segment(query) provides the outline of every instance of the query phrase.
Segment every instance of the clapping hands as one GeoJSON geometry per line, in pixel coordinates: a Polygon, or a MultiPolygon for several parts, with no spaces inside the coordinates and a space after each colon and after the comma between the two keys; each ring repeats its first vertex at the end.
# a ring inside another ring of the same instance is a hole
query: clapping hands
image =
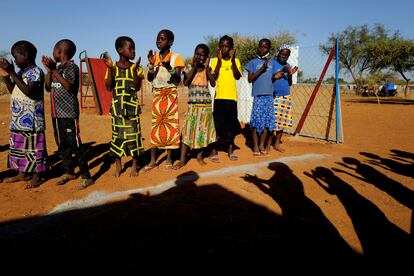
{"type": "Polygon", "coordinates": [[[56,64],[50,57],[46,56],[42,56],[42,57],[41,61],[43,65],[48,72],[51,72],[56,69],[56,64]]]}

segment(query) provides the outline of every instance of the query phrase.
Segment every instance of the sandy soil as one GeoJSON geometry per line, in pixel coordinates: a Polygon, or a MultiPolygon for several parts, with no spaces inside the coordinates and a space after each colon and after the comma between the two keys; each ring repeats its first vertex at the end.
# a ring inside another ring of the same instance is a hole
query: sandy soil
{"type": "MultiPolygon", "coordinates": [[[[111,176],[110,160],[107,155],[111,117],[95,115],[93,109],[84,111],[81,116],[81,138],[88,148],[91,172],[97,183],[83,190],[77,190],[77,179],[63,186],[56,186],[57,177],[63,172],[56,155],[47,99],[47,135],[48,149],[54,169],[51,178],[38,188],[26,190],[24,182],[0,184],[0,242],[11,263],[22,252],[33,261],[46,259],[57,264],[75,256],[79,265],[99,264],[103,267],[121,264],[132,268],[179,258],[192,260],[193,264],[230,266],[236,262],[238,268],[253,267],[260,263],[261,268],[272,267],[275,260],[322,261],[338,264],[337,269],[345,269],[355,264],[366,264],[373,261],[378,269],[388,264],[403,266],[413,253],[414,153],[413,100],[390,99],[377,104],[375,99],[344,97],[342,103],[345,144],[338,144],[297,136],[287,136],[283,138],[284,153],[272,151],[270,157],[254,158],[247,135],[240,135],[236,138],[238,161],[230,161],[224,152],[220,152],[221,162],[201,166],[193,158],[183,169],[165,172],[162,152],[159,167],[134,178],[128,176],[131,163],[129,159],[124,160],[124,171],[118,179],[111,176]]],[[[9,97],[4,95],[0,99],[0,169],[2,179],[12,174],[7,168],[9,97]]],[[[149,137],[151,97],[145,96],[142,118],[144,139],[149,137]]],[[[140,160],[141,168],[149,161],[147,155],[140,160]]],[[[185,100],[180,101],[182,117],[184,113],[185,100]]],[[[182,263],[173,262],[174,267],[183,269],[182,263]]],[[[289,266],[280,261],[280,268],[289,266]]],[[[147,270],[162,269],[153,266],[147,270]]]]}

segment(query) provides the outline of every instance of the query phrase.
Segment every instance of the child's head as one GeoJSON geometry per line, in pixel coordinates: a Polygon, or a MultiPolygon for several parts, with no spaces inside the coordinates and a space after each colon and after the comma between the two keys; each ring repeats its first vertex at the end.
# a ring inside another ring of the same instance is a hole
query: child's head
{"type": "Polygon", "coordinates": [[[164,51],[170,49],[173,44],[174,40],[174,36],[173,32],[167,29],[163,29],[158,33],[156,41],[157,48],[161,51],[164,51]]]}
{"type": "Polygon", "coordinates": [[[55,44],[53,51],[53,56],[57,63],[62,61],[62,55],[66,55],[67,58],[70,59],[73,57],[76,52],[76,46],[73,41],[72,41],[68,39],[62,39],[55,44]]]}
{"type": "Polygon", "coordinates": [[[207,45],[205,44],[198,44],[195,49],[194,54],[195,59],[198,65],[203,65],[206,61],[209,55],[209,49],[207,45]]]}
{"type": "Polygon", "coordinates": [[[129,37],[125,36],[121,36],[116,39],[115,46],[116,50],[120,56],[121,57],[123,57],[129,60],[133,60],[135,57],[135,44],[133,40],[129,37]]]}
{"type": "Polygon", "coordinates": [[[31,64],[29,63],[35,63],[36,56],[37,54],[37,50],[36,48],[31,42],[22,40],[17,42],[13,45],[11,49],[11,53],[15,60],[15,64],[22,70],[26,68],[31,64]]]}
{"type": "Polygon", "coordinates": [[[279,63],[283,65],[283,64],[287,64],[287,59],[288,61],[291,52],[288,45],[284,44],[282,44],[279,48],[278,50],[277,59],[279,63]]]}
{"type": "Polygon", "coordinates": [[[230,36],[226,35],[225,35],[219,39],[219,48],[221,52],[223,58],[226,58],[230,56],[230,52],[233,48],[234,47],[233,40],[230,36]]]}
{"type": "Polygon", "coordinates": [[[271,41],[269,40],[270,39],[264,38],[260,40],[258,44],[258,53],[260,57],[264,57],[268,55],[271,47],[271,41]]]}

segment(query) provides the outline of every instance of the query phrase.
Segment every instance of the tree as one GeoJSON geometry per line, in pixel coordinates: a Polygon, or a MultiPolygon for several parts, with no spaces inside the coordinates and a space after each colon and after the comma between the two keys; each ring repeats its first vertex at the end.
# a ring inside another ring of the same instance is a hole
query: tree
{"type": "Polygon", "coordinates": [[[320,46],[321,51],[328,55],[338,36],[339,50],[340,68],[345,68],[350,74],[357,87],[357,92],[362,92],[364,78],[364,74],[369,71],[373,71],[377,70],[376,65],[375,58],[372,54],[372,52],[368,50],[371,46],[379,41],[385,41],[399,38],[399,32],[394,32],[391,36],[382,24],[376,24],[374,28],[370,30],[367,25],[357,26],[350,26],[339,34],[331,34],[326,44],[320,46]]]}
{"type": "Polygon", "coordinates": [[[368,48],[370,55],[374,57],[374,69],[380,70],[386,68],[399,73],[405,82],[405,86],[404,95],[407,96],[408,87],[410,80],[407,76],[409,72],[414,71],[414,41],[400,38],[396,38],[391,40],[383,40],[371,45],[368,48]]]}
{"type": "MultiPolygon", "coordinates": [[[[237,50],[236,55],[240,60],[242,67],[245,67],[249,61],[257,55],[258,42],[260,41],[261,37],[255,36],[246,36],[244,37],[236,33],[229,35],[233,38],[234,44],[234,48],[237,50]]],[[[272,54],[275,54],[278,48],[281,44],[285,44],[292,45],[296,43],[296,38],[291,34],[287,32],[281,32],[278,34],[265,37],[270,40],[272,44],[271,51],[272,54]]],[[[209,47],[211,56],[213,57],[217,56],[217,52],[219,47],[219,41],[220,37],[211,36],[207,36],[205,39],[206,43],[209,47]]]]}

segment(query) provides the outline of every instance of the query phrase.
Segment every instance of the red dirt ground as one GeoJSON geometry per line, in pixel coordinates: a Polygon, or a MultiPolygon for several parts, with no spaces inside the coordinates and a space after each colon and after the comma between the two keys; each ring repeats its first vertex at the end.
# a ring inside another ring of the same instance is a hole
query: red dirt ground
{"type": "MultiPolygon", "coordinates": [[[[111,117],[95,115],[93,110],[84,111],[81,116],[81,136],[84,143],[89,144],[89,164],[97,183],[83,190],[78,190],[76,179],[63,186],[55,185],[60,170],[57,164],[53,177],[38,188],[26,190],[24,182],[0,184],[0,242],[9,254],[9,259],[20,258],[19,252],[42,259],[65,262],[65,258],[74,255],[88,265],[95,261],[103,266],[118,263],[131,267],[138,267],[145,263],[157,263],[154,259],[188,258],[199,264],[230,265],[237,262],[239,268],[261,263],[262,268],[274,266],[264,261],[287,260],[310,261],[333,260],[339,271],[353,264],[375,261],[375,267],[381,268],[383,259],[400,264],[413,253],[414,157],[414,101],[406,99],[388,99],[377,105],[376,100],[346,96],[342,101],[344,144],[335,144],[309,138],[288,136],[283,138],[284,154],[272,151],[270,157],[254,158],[243,134],[237,137],[239,161],[230,161],[224,152],[220,152],[221,162],[200,166],[194,158],[183,168],[177,171],[164,171],[164,162],[157,168],[133,178],[128,176],[131,163],[125,158],[126,167],[120,178],[114,178],[106,162],[107,144],[111,136],[111,117]],[[143,188],[142,192],[127,193],[111,199],[103,205],[70,211],[57,215],[48,215],[56,206],[70,200],[82,199],[89,195],[99,197],[98,191],[109,193],[143,188]],[[154,186],[169,180],[175,181],[175,186],[155,193],[154,186]],[[306,154],[326,154],[315,159],[293,160],[287,157],[299,157],[306,154]],[[215,175],[205,173],[224,168],[230,171],[215,175]],[[255,168],[237,166],[267,162],[255,168]],[[37,254],[43,248],[47,253],[37,254]]],[[[0,169],[3,178],[10,174],[7,168],[9,97],[3,95],[0,99],[0,151],[0,169]]],[[[150,97],[146,96],[142,113],[143,133],[147,150],[150,125],[150,97]]],[[[49,102],[47,98],[46,107],[48,153],[53,156],[55,149],[50,118],[49,102]]],[[[185,102],[182,98],[180,116],[184,114],[185,102]]],[[[142,159],[141,168],[148,160],[142,159]]]]}

